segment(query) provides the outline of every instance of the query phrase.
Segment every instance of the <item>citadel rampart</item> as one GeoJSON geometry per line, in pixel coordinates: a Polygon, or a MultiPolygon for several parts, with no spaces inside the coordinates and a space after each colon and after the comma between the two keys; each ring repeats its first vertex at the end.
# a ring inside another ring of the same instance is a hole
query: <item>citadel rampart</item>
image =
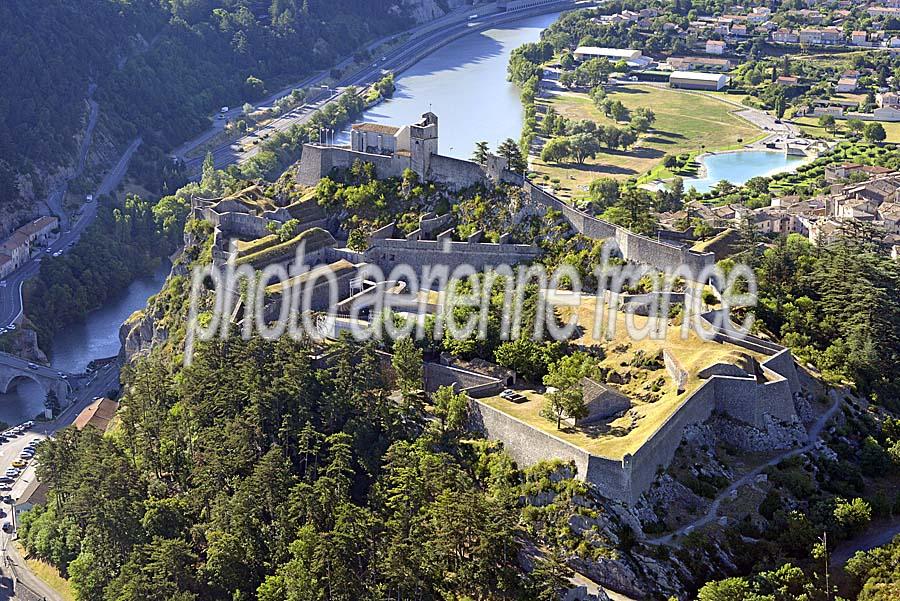
{"type": "Polygon", "coordinates": [[[304,144],[302,155],[296,178],[299,183],[309,186],[315,186],[321,178],[328,176],[335,169],[349,169],[355,161],[367,162],[373,165],[378,178],[383,179],[402,176],[403,171],[411,165],[410,157],[401,155],[388,155],[356,151],[344,147],[324,146],[316,144],[304,144]]]}
{"type": "Polygon", "coordinates": [[[441,233],[433,240],[418,239],[418,230],[405,238],[393,238],[396,234],[394,224],[373,232],[369,239],[369,247],[364,254],[365,262],[379,266],[386,274],[399,264],[405,264],[420,272],[423,268],[434,265],[445,265],[450,272],[462,265],[469,265],[477,271],[502,264],[513,265],[517,263],[531,261],[539,257],[542,251],[536,246],[503,242],[499,243],[491,243],[476,241],[454,241],[450,239],[451,230],[441,233]]]}
{"type": "Polygon", "coordinates": [[[604,496],[633,504],[650,486],[656,478],[660,469],[665,469],[670,463],[681,442],[685,429],[691,425],[703,423],[715,412],[724,414],[761,430],[770,418],[787,423],[797,419],[792,393],[799,391],[799,380],[789,351],[771,342],[753,338],[744,344],[732,335],[722,334],[723,340],[759,352],[763,348],[771,357],[760,363],[765,378],[760,381],[755,375],[737,376],[712,374],[703,384],[688,395],[637,451],[618,460],[591,454],[481,402],[473,401],[476,424],[488,437],[502,441],[505,448],[519,464],[528,465],[544,460],[560,459],[574,461],[578,469],[578,477],[595,485],[604,496]]]}
{"type": "Polygon", "coordinates": [[[626,260],[647,265],[661,271],[674,269],[683,265],[691,269],[693,273],[698,274],[706,267],[714,263],[714,253],[697,253],[683,247],[659,241],[631,232],[624,228],[589,215],[569,205],[542,189],[526,181],[524,187],[532,203],[537,207],[552,208],[560,211],[578,232],[591,239],[611,239],[615,241],[621,255],[626,260]]]}

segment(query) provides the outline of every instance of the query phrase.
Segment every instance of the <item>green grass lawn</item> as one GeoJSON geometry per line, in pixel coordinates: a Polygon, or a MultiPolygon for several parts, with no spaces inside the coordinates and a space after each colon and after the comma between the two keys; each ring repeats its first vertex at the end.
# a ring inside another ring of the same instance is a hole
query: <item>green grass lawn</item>
{"type": "MultiPolygon", "coordinates": [[[[837,120],[837,131],[833,134],[819,125],[817,117],[804,117],[793,120],[800,128],[803,133],[808,136],[825,139],[845,139],[846,130],[846,120],[837,120]]],[[[900,122],[880,122],[885,130],[887,136],[885,142],[894,143],[900,143],[900,122]]]]}
{"type": "Polygon", "coordinates": [[[15,543],[21,556],[25,559],[29,569],[41,580],[57,592],[63,601],[74,601],[76,597],[74,592],[68,580],[59,575],[59,573],[54,567],[49,564],[34,558],[30,558],[25,550],[19,543],[15,543]]]}
{"type": "MultiPolygon", "coordinates": [[[[732,114],[738,108],[710,96],[645,85],[630,85],[611,93],[610,98],[621,101],[629,110],[648,106],[656,115],[654,129],[643,136],[636,147],[626,151],[603,152],[583,165],[573,163],[547,164],[535,158],[532,163],[533,170],[552,179],[559,179],[558,194],[565,198],[579,198],[586,194],[587,187],[593,179],[605,176],[621,179],[638,176],[654,168],[668,154],[696,153],[705,150],[721,150],[749,143],[763,135],[760,129],[732,114]]],[[[571,119],[589,119],[606,126],[614,123],[599,111],[586,94],[566,93],[550,99],[541,99],[539,103],[553,106],[557,112],[571,119]]]]}

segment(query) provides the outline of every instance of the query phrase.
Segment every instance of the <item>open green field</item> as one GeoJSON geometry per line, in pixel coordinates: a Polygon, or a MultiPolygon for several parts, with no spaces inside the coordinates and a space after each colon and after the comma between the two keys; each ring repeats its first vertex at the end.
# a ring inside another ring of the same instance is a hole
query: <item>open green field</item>
{"type": "MultiPolygon", "coordinates": [[[[732,114],[738,108],[709,95],[684,92],[656,86],[630,85],[610,93],[609,98],[621,101],[629,110],[644,107],[652,109],[656,115],[655,128],[643,136],[635,147],[626,152],[621,150],[605,152],[581,165],[575,163],[547,164],[534,157],[532,163],[533,170],[552,179],[559,179],[558,194],[564,198],[576,198],[584,196],[591,181],[604,176],[622,179],[639,176],[659,163],[665,155],[732,148],[752,142],[762,136],[762,130],[732,114]]],[[[589,119],[604,125],[615,124],[597,109],[587,94],[565,93],[550,99],[539,99],[538,103],[553,107],[559,113],[571,119],[589,119]]]]}
{"type": "MultiPolygon", "coordinates": [[[[847,131],[845,120],[837,120],[837,129],[834,135],[818,124],[818,118],[814,117],[804,117],[792,120],[794,123],[798,124],[802,132],[807,136],[825,139],[844,139],[847,131]]],[[[900,122],[880,122],[885,130],[887,136],[885,142],[896,143],[900,143],[900,122]]]]}
{"type": "MultiPolygon", "coordinates": [[[[556,422],[539,415],[547,400],[539,391],[520,391],[529,400],[516,404],[497,396],[479,400],[484,403],[518,419],[533,427],[558,437],[593,454],[619,460],[627,453],[633,453],[643,445],[692,393],[705,383],[696,373],[714,363],[746,365],[748,358],[764,360],[763,356],[733,345],[704,340],[691,330],[682,338],[680,325],[670,322],[663,339],[657,340],[648,336],[641,339],[632,338],[627,332],[624,313],[617,312],[615,331],[611,332],[612,340],[607,340],[603,332],[598,340],[592,334],[597,313],[597,296],[582,295],[582,302],[577,309],[566,307],[560,309],[561,318],[565,321],[577,310],[577,322],[582,329],[582,336],[574,342],[586,346],[602,346],[607,356],[600,364],[620,375],[625,382],[613,386],[631,399],[632,408],[620,417],[585,426],[556,428],[556,422]],[[631,365],[636,356],[655,357],[664,349],[668,350],[688,375],[684,393],[678,394],[673,380],[665,368],[647,369],[631,365]]],[[[637,329],[647,325],[647,317],[633,316],[637,329]]]]}

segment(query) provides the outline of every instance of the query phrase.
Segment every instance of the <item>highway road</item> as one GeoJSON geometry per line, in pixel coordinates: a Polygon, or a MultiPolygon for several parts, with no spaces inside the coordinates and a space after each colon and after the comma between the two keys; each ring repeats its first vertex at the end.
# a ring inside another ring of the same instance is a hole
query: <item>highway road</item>
{"type": "MultiPolygon", "coordinates": [[[[222,144],[212,150],[214,166],[222,170],[233,163],[242,164],[259,153],[266,140],[276,133],[286,131],[295,125],[303,124],[317,111],[338,98],[346,87],[363,88],[377,81],[387,72],[401,73],[425,54],[466,33],[480,31],[514,19],[524,18],[525,13],[496,12],[496,5],[489,5],[488,9],[481,7],[451,14],[437,28],[433,23],[409,31],[410,37],[405,43],[379,57],[375,57],[373,62],[336,82],[332,87],[322,90],[303,106],[294,109],[270,121],[266,126],[235,141],[222,144]]],[[[207,141],[224,128],[225,120],[220,119],[213,129],[194,141],[181,147],[175,155],[184,160],[188,170],[197,177],[204,157],[185,159],[183,155],[201,143],[207,141]]],[[[558,2],[527,13],[532,14],[562,10],[575,3],[568,0],[558,2]]],[[[304,87],[318,85],[328,77],[328,73],[320,73],[303,81],[304,87]]],[[[231,109],[225,115],[229,120],[241,115],[241,109],[231,109]]],[[[349,58],[337,66],[349,64],[349,58]]],[[[401,33],[386,40],[397,38],[401,33]]]]}
{"type": "MultiPolygon", "coordinates": [[[[366,50],[371,53],[381,46],[391,43],[403,36],[408,36],[410,42],[423,35],[445,27],[450,24],[468,19],[473,14],[478,14],[479,10],[485,13],[496,12],[496,3],[475,9],[464,6],[440,18],[405,31],[396,33],[371,42],[366,46],[366,50]]],[[[189,168],[197,169],[205,157],[196,157],[192,159],[186,159],[185,155],[189,153],[196,147],[204,144],[224,130],[226,123],[240,117],[243,113],[242,107],[231,107],[227,112],[214,115],[211,128],[199,136],[181,145],[171,153],[185,161],[189,168]]],[[[254,105],[254,110],[265,110],[273,107],[277,101],[291,93],[294,89],[321,86],[330,76],[330,69],[313,74],[294,84],[283,88],[254,105]]],[[[296,110],[276,118],[276,123],[286,119],[293,124],[306,111],[296,110]]],[[[320,106],[331,97],[331,93],[324,94],[320,92],[307,102],[311,105],[320,106]]],[[[353,57],[348,57],[333,66],[333,68],[344,70],[353,63],[353,57]]],[[[216,150],[227,149],[230,144],[224,144],[216,150]]],[[[246,136],[243,140],[247,141],[251,136],[246,136]]]]}
{"type": "Polygon", "coordinates": [[[96,217],[97,211],[97,199],[100,195],[107,194],[113,191],[125,175],[130,158],[141,144],[141,138],[136,138],[127,148],[117,163],[106,175],[93,196],[93,200],[84,203],[78,214],[74,225],[67,229],[61,224],[59,237],[44,251],[34,256],[30,260],[0,283],[0,328],[6,327],[17,322],[23,313],[22,284],[38,273],[42,259],[56,252],[64,252],[74,245],[85,230],[89,227],[96,217]]]}

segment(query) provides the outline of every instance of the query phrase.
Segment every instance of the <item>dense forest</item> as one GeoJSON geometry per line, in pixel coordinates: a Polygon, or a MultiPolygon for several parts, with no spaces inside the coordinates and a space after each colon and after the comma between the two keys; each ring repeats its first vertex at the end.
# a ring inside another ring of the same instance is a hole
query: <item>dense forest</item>
{"type": "MultiPolygon", "coordinates": [[[[172,0],[49,0],[42,2],[9,2],[0,4],[0,24],[17,34],[0,36],[0,56],[4,56],[4,67],[0,72],[0,154],[8,165],[0,164],[0,183],[8,181],[8,171],[25,174],[72,165],[88,111],[86,101],[91,89],[101,108],[101,126],[120,144],[140,133],[146,145],[169,149],[208,126],[210,114],[220,105],[237,105],[257,99],[353,53],[366,41],[404,26],[407,22],[387,0],[172,0]]],[[[0,187],[0,204],[17,201],[16,186],[4,185],[0,187]]]]}
{"type": "Polygon", "coordinates": [[[168,196],[154,204],[135,196],[128,196],[119,204],[109,197],[101,198],[97,219],[85,232],[72,250],[58,257],[47,256],[42,261],[38,276],[27,282],[24,291],[26,315],[38,333],[39,343],[47,343],[61,327],[82,321],[88,312],[101,306],[112,296],[119,293],[138,276],[145,274],[178,248],[188,206],[185,196],[168,196]]]}
{"type": "MultiPolygon", "coordinates": [[[[177,374],[160,352],[138,363],[127,375],[120,425],[111,437],[69,429],[40,447],[39,477],[53,488],[50,501],[22,518],[21,538],[30,552],[56,565],[71,581],[79,600],[140,601],[147,599],[259,599],[265,601],[332,599],[558,599],[570,572],[555,554],[552,535],[546,556],[537,558],[530,575],[522,568],[527,520],[522,512],[522,495],[542,482],[549,486],[546,472],[536,471],[527,476],[516,470],[508,457],[484,442],[461,441],[468,402],[445,388],[433,399],[439,420],[427,421],[415,394],[395,401],[374,348],[347,342],[333,347],[326,365],[314,363],[312,347],[285,339],[277,343],[236,340],[204,346],[191,367],[177,374]]],[[[421,356],[406,344],[408,362],[396,372],[416,388],[421,386],[421,356]]],[[[532,507],[532,534],[554,533],[552,514],[532,507]]],[[[565,499],[585,492],[583,483],[557,481],[565,499]]],[[[562,501],[558,511],[574,510],[562,501]]]]}

